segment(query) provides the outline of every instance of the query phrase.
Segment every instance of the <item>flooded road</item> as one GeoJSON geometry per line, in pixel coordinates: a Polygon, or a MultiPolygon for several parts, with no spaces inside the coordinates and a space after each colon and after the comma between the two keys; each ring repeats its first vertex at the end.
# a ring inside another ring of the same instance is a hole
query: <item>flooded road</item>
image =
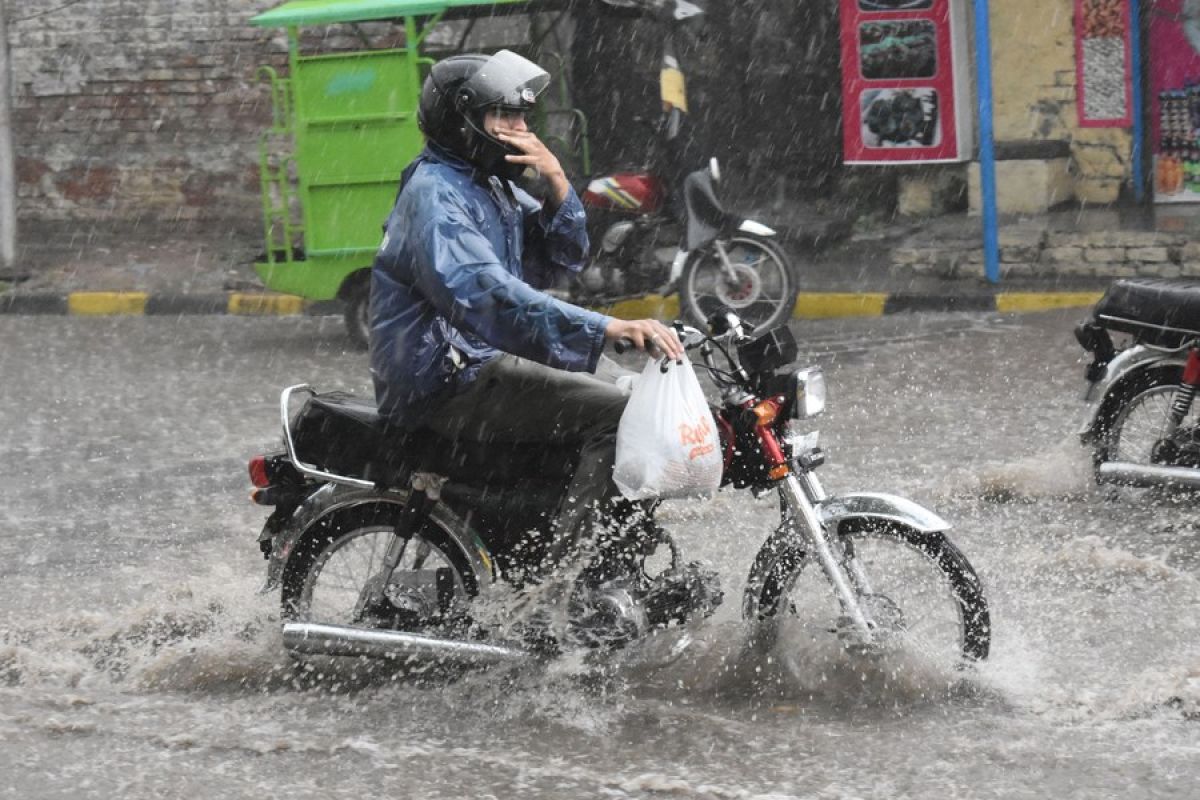
{"type": "Polygon", "coordinates": [[[645,653],[624,655],[602,679],[575,662],[422,682],[352,666],[325,677],[299,675],[281,649],[276,595],[258,595],[265,567],[254,541],[266,514],[248,501],[247,458],[278,445],[278,391],[295,382],[368,393],[366,356],[344,350],[340,319],[0,317],[0,456],[5,492],[0,521],[0,796],[26,798],[307,797],[918,798],[1194,798],[1200,786],[1200,517],[1194,502],[1096,490],[1073,434],[1080,410],[1081,352],[1069,334],[1078,311],[1013,317],[961,314],[796,324],[799,340],[828,371],[830,412],[818,421],[828,459],[820,474],[829,492],[871,490],[901,493],[943,515],[986,585],[993,619],[992,657],[970,680],[934,689],[913,670],[857,668],[839,654],[771,653],[746,653],[737,602],[754,552],[777,522],[776,501],[729,490],[699,507],[670,503],[661,517],[687,553],[722,571],[727,601],[680,659],[668,663],[645,653]]]}

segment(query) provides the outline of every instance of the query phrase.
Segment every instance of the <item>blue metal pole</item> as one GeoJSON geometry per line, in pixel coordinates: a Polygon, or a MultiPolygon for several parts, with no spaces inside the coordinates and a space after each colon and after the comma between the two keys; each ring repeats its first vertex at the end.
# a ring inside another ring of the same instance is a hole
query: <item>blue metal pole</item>
{"type": "Polygon", "coordinates": [[[998,215],[996,197],[995,157],[994,142],[992,73],[988,0],[974,0],[975,37],[976,41],[978,111],[980,127],[980,146],[979,159],[981,179],[985,273],[987,280],[992,283],[999,283],[999,268],[998,215]]]}
{"type": "Polygon", "coordinates": [[[1133,135],[1131,158],[1132,162],[1132,177],[1136,201],[1141,204],[1144,200],[1146,192],[1143,159],[1144,136],[1143,101],[1143,89],[1141,26],[1140,0],[1130,0],[1131,66],[1133,135]]]}

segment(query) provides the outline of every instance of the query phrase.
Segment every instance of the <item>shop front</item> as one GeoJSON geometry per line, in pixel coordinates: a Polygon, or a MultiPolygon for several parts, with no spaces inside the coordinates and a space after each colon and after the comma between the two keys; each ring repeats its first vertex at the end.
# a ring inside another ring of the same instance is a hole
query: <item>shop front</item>
{"type": "Polygon", "coordinates": [[[1149,145],[1153,160],[1154,198],[1157,203],[1200,202],[1200,0],[1152,0],[1148,7],[1150,108],[1149,145]]]}

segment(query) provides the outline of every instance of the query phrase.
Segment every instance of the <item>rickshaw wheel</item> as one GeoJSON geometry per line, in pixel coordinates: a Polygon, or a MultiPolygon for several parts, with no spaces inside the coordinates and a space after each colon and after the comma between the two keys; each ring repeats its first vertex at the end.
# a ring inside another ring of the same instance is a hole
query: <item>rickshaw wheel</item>
{"type": "Polygon", "coordinates": [[[349,277],[343,287],[342,295],[344,303],[344,320],[347,332],[352,344],[359,349],[367,349],[369,340],[369,314],[370,274],[369,270],[363,270],[349,277]]]}

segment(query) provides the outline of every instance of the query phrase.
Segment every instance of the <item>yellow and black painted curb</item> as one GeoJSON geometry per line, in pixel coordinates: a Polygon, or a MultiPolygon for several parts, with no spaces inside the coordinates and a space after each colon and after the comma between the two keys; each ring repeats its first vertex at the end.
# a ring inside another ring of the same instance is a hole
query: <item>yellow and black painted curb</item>
{"type": "MultiPolygon", "coordinates": [[[[15,292],[0,294],[0,314],[65,314],[79,316],[115,316],[126,315],[171,316],[210,314],[253,316],[315,315],[341,313],[337,301],[310,301],[294,295],[253,292],[178,295],[140,292],[15,292]]],[[[908,312],[994,311],[1003,313],[1043,311],[1062,308],[1088,307],[1095,304],[1103,293],[1099,291],[1045,291],[1041,292],[1004,292],[965,294],[818,292],[800,293],[794,311],[794,317],[808,319],[871,317],[908,312]]],[[[646,295],[596,307],[598,311],[624,319],[654,318],[675,319],[681,315],[677,296],[646,295]]]]}
{"type": "Polygon", "coordinates": [[[295,315],[313,311],[320,313],[334,313],[333,304],[312,302],[294,295],[259,292],[198,294],[157,294],[142,292],[81,292],[68,293],[38,292],[0,294],[0,314],[66,314],[76,316],[122,316],[126,315],[169,316],[215,314],[250,316],[272,316],[295,315]]]}

